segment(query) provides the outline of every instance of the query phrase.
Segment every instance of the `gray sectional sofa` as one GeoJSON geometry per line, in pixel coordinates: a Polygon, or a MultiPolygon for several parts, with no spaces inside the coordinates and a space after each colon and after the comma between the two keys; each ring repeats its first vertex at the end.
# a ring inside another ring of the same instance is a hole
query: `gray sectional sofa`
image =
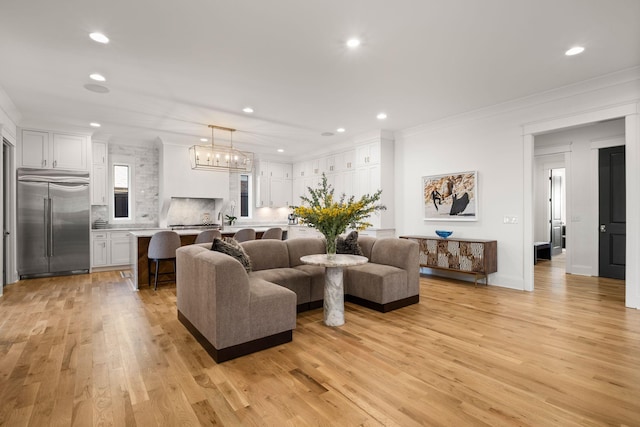
{"type": "MultiPolygon", "coordinates": [[[[247,273],[239,261],[228,255],[210,250],[211,244],[185,246],[177,250],[177,306],[179,319],[217,362],[223,361],[291,341],[297,312],[322,307],[325,280],[323,267],[306,265],[299,261],[302,256],[326,252],[324,240],[312,238],[284,240],[258,240],[243,242],[242,247],[251,259],[252,271],[247,273]]],[[[347,268],[344,274],[345,300],[384,312],[417,303],[419,299],[419,249],[417,243],[406,239],[379,239],[363,236],[358,241],[369,263],[347,268]]]]}

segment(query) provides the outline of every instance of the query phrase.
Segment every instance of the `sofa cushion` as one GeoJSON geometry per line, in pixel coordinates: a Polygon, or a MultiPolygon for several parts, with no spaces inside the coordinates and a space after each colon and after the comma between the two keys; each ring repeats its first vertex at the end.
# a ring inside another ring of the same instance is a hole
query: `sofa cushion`
{"type": "Polygon", "coordinates": [[[325,276],[325,267],[312,265],[306,265],[305,264],[294,267],[295,269],[300,270],[304,272],[310,276],[310,302],[319,301],[324,300],[325,276]]]}
{"type": "Polygon", "coordinates": [[[336,241],[336,252],[339,254],[364,255],[358,243],[358,231],[352,231],[345,237],[339,236],[336,241]]]}
{"type": "Polygon", "coordinates": [[[265,280],[276,284],[282,286],[295,292],[297,296],[297,304],[306,303],[310,301],[310,296],[311,276],[305,272],[294,268],[273,268],[269,269],[261,270],[251,272],[249,276],[252,279],[256,278],[265,280]]]}
{"type": "Polygon", "coordinates": [[[252,271],[252,264],[250,258],[239,244],[238,242],[233,239],[225,240],[216,237],[213,241],[211,248],[211,250],[223,253],[232,257],[238,260],[243,266],[247,272],[252,271]]]}
{"type": "Polygon", "coordinates": [[[252,263],[252,271],[258,271],[276,268],[285,268],[289,267],[289,256],[287,246],[284,241],[273,239],[266,239],[262,240],[255,240],[242,242],[241,245],[250,258],[252,263]]]}
{"type": "Polygon", "coordinates": [[[312,238],[300,238],[296,239],[290,239],[285,241],[288,248],[289,256],[289,267],[296,267],[304,264],[300,260],[301,257],[314,254],[322,254],[326,252],[326,245],[324,239],[312,238]]]}
{"type": "Polygon", "coordinates": [[[397,267],[372,263],[357,266],[349,267],[345,270],[345,293],[361,298],[381,304],[385,304],[394,301],[407,297],[407,272],[397,267]]]}
{"type": "Polygon", "coordinates": [[[285,331],[294,329],[296,326],[296,295],[290,290],[282,286],[277,285],[258,278],[252,277],[249,281],[250,296],[249,301],[250,325],[250,338],[251,340],[279,333],[285,331]]]}

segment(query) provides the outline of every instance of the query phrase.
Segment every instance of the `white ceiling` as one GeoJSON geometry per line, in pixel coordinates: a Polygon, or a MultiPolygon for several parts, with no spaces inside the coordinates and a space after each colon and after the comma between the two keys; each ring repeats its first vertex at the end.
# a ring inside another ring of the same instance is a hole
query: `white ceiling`
{"type": "Polygon", "coordinates": [[[268,152],[284,147],[286,155],[294,157],[375,129],[397,130],[640,65],[640,0],[334,0],[312,1],[290,0],[103,0],[0,0],[0,83],[23,116],[19,124],[49,123],[75,130],[95,131],[87,125],[92,121],[102,122],[101,135],[124,141],[153,141],[159,136],[168,141],[191,144],[210,134],[207,123],[238,128],[233,140],[243,147],[268,152]],[[109,94],[92,93],[83,87],[93,71],[106,75],[109,94]],[[87,37],[93,31],[102,31],[112,39],[108,45],[97,44],[87,37]],[[586,47],[584,54],[567,58],[563,51],[576,44],[586,47]],[[363,40],[357,51],[346,48],[344,42],[355,35],[363,40]],[[319,134],[344,126],[348,132],[325,138],[319,134]],[[240,111],[247,104],[256,110],[250,117],[240,111]],[[382,110],[389,115],[383,123],[374,117],[382,110]]]}

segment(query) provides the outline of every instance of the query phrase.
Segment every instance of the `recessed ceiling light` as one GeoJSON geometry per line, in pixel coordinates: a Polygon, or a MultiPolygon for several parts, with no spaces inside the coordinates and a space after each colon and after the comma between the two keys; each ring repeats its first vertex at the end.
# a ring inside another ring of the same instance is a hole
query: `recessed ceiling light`
{"type": "Polygon", "coordinates": [[[578,46],[576,46],[571,48],[565,52],[565,55],[570,56],[576,55],[581,53],[584,51],[584,47],[578,46]]]}
{"type": "Polygon", "coordinates": [[[200,141],[202,142],[206,142],[209,140],[206,138],[200,138],[200,141]]]}
{"type": "Polygon", "coordinates": [[[342,127],[339,128],[335,130],[339,133],[342,133],[346,131],[346,129],[342,127]]]}
{"type": "Polygon", "coordinates": [[[355,38],[350,38],[346,43],[347,47],[351,48],[355,48],[359,46],[361,43],[361,41],[359,39],[355,38]]]}
{"type": "Polygon", "coordinates": [[[387,114],[383,112],[382,112],[378,114],[377,114],[376,118],[380,120],[383,120],[387,118],[387,114]]]}
{"type": "Polygon", "coordinates": [[[110,91],[107,87],[97,84],[86,84],[85,83],[84,88],[90,91],[98,93],[109,93],[110,91]]]}
{"type": "Polygon", "coordinates": [[[91,73],[89,77],[93,80],[102,82],[106,81],[106,78],[102,75],[97,73],[93,73],[92,75],[91,73]]]}
{"type": "Polygon", "coordinates": [[[242,111],[246,113],[252,113],[254,112],[253,108],[249,107],[244,107],[242,111]]]}
{"type": "Polygon", "coordinates": [[[103,34],[98,32],[93,32],[95,33],[90,33],[89,35],[91,39],[99,43],[105,44],[109,43],[109,38],[103,34]]]}
{"type": "Polygon", "coordinates": [[[280,149],[282,148],[278,149],[277,148],[277,152],[282,153],[284,152],[284,149],[280,149]]]}
{"type": "Polygon", "coordinates": [[[101,124],[96,122],[91,122],[90,125],[92,127],[98,128],[101,127],[101,124]]]}

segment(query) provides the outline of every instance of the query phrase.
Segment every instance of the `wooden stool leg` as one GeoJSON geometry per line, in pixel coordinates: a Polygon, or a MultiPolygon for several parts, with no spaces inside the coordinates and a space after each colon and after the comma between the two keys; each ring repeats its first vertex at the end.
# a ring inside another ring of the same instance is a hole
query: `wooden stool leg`
{"type": "Polygon", "coordinates": [[[148,285],[150,288],[151,284],[151,279],[152,273],[151,266],[152,260],[150,259],[148,259],[148,285]]]}
{"type": "Polygon", "coordinates": [[[177,282],[177,268],[176,259],[173,259],[174,273],[174,281],[177,282]]]}
{"type": "Polygon", "coordinates": [[[154,281],[154,290],[157,290],[158,277],[159,269],[159,260],[156,260],[155,276],[154,281]]]}

